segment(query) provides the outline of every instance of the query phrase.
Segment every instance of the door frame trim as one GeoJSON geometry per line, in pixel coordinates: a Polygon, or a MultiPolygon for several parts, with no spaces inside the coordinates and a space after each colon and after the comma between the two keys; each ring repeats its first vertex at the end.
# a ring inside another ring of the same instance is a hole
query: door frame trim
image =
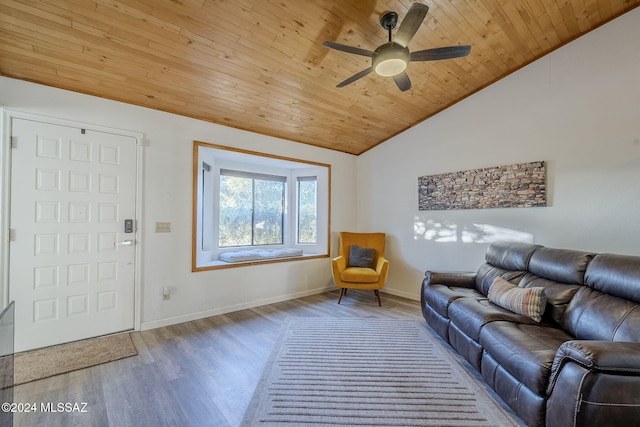
{"type": "Polygon", "coordinates": [[[143,198],[143,150],[145,143],[145,135],[141,132],[126,130],[40,115],[11,109],[0,108],[2,116],[0,123],[0,204],[3,208],[0,213],[0,269],[2,273],[0,277],[0,310],[9,304],[9,236],[11,177],[11,164],[10,141],[12,132],[11,125],[13,119],[21,119],[56,125],[85,129],[122,136],[136,138],[136,167],[135,214],[136,218],[135,235],[136,242],[134,260],[134,330],[140,330],[141,324],[141,311],[142,303],[141,299],[142,267],[142,229],[141,218],[143,210],[142,202],[143,198]]]}

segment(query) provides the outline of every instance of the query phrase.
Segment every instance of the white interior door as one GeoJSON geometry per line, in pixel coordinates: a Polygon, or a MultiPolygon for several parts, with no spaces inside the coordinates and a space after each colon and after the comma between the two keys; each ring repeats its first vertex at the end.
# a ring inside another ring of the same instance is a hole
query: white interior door
{"type": "Polygon", "coordinates": [[[136,138],[17,118],[12,118],[12,124],[9,268],[9,298],[16,301],[15,351],[22,351],[132,329],[134,325],[135,231],[125,228],[125,220],[130,219],[135,229],[137,143],[136,138]]]}

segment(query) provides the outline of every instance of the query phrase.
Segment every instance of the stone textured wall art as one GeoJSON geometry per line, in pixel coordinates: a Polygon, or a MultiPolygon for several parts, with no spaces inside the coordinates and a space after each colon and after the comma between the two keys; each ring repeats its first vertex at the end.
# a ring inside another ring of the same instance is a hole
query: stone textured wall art
{"type": "Polygon", "coordinates": [[[418,177],[418,196],[419,210],[442,210],[465,209],[546,207],[546,170],[544,160],[534,162],[524,163],[425,176],[418,177]]]}

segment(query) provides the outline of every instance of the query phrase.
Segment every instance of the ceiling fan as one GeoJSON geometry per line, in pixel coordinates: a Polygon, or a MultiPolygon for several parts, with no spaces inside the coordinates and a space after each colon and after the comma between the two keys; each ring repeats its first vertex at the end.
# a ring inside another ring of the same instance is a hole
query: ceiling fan
{"type": "Polygon", "coordinates": [[[379,46],[373,51],[332,42],[326,40],[323,45],[333,49],[372,58],[372,66],[350,77],[337,85],[338,88],[343,87],[373,72],[384,77],[393,77],[394,81],[398,87],[403,92],[411,88],[411,82],[405,70],[409,62],[420,61],[429,61],[463,57],[469,54],[471,46],[466,45],[435,48],[412,52],[406,47],[421,25],[429,9],[427,5],[419,3],[413,3],[404,19],[400,25],[394,39],[392,37],[392,30],[397,26],[398,16],[396,12],[388,12],[381,16],[380,21],[381,26],[388,31],[388,42],[379,46]]]}

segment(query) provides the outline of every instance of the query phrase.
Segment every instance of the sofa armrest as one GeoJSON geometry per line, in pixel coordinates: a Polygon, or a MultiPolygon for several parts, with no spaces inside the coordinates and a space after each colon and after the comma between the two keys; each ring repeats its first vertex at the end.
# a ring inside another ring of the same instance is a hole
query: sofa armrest
{"type": "Polygon", "coordinates": [[[475,284],[476,272],[444,272],[426,271],[423,285],[427,286],[436,284],[440,284],[452,287],[458,287],[471,289],[475,288],[475,284]]]}
{"type": "Polygon", "coordinates": [[[594,341],[575,340],[563,343],[557,352],[553,364],[547,391],[549,396],[547,402],[546,425],[576,426],[574,427],[601,425],[635,425],[640,417],[640,343],[628,342],[594,341]]]}
{"type": "Polygon", "coordinates": [[[552,366],[550,379],[548,387],[548,394],[551,394],[553,388],[564,365],[570,362],[576,363],[590,370],[628,375],[640,375],[640,343],[630,342],[597,341],[587,340],[573,340],[565,342],[561,345],[557,352],[552,366]]]}
{"type": "Polygon", "coordinates": [[[640,374],[640,343],[630,342],[601,341],[585,340],[574,340],[563,343],[556,354],[552,370],[558,365],[562,364],[562,360],[569,359],[586,367],[593,369],[611,371],[632,372],[640,374]]]}

